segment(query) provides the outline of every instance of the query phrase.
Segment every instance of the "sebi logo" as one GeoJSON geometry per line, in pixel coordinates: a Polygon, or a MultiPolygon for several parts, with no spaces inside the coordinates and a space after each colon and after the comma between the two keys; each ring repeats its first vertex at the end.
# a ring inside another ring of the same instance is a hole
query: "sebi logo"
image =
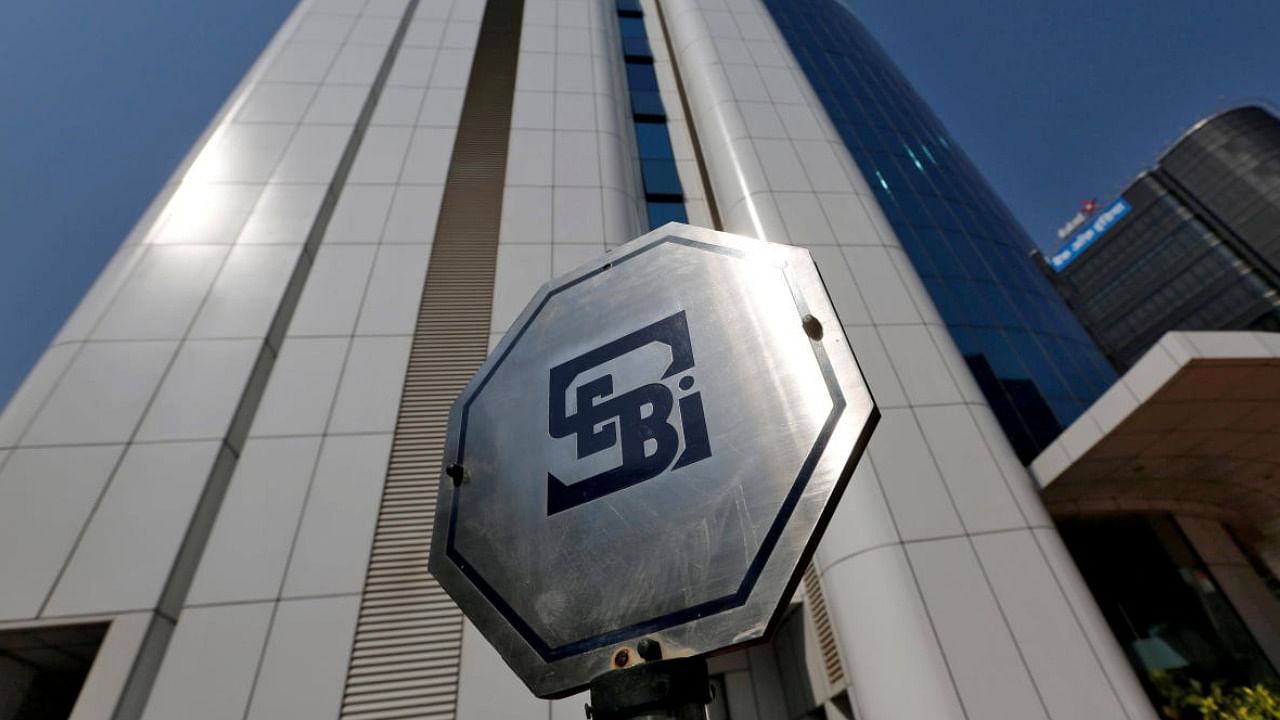
{"type": "Polygon", "coordinates": [[[549,433],[554,438],[576,437],[576,456],[579,460],[620,445],[621,465],[568,485],[548,472],[547,512],[550,516],[653,478],[668,469],[677,469],[710,457],[711,453],[700,392],[693,392],[694,378],[686,373],[675,383],[681,392],[679,397],[665,381],[692,370],[695,366],[685,312],[681,311],[550,369],[549,433]],[[610,371],[574,386],[574,380],[593,369],[624,358],[655,343],[669,347],[672,360],[659,378],[617,377],[610,371]],[[674,425],[670,416],[678,406],[679,428],[674,425]],[[567,408],[571,390],[575,402],[572,413],[567,408]]]}

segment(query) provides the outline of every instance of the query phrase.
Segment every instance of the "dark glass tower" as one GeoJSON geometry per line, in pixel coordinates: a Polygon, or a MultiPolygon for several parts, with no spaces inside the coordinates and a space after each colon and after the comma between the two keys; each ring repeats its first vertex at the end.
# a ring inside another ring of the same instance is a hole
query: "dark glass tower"
{"type": "Polygon", "coordinates": [[[1208,223],[1221,227],[1229,242],[1251,262],[1273,278],[1280,277],[1280,119],[1262,107],[1246,106],[1221,113],[1200,123],[1160,158],[1157,171],[1166,185],[1208,223]]]}
{"type": "Polygon", "coordinates": [[[1157,165],[1134,180],[1111,207],[1122,209],[1116,220],[1097,233],[1088,228],[1051,257],[1045,270],[1115,367],[1123,372],[1137,362],[1168,330],[1280,330],[1280,120],[1260,107],[1235,108],[1201,122],[1161,156],[1157,165]]]}
{"type": "Polygon", "coordinates": [[[1112,369],[1030,258],[1034,244],[915,91],[853,14],[836,0],[764,0],[876,196],[1020,457],[1028,462],[1116,379],[1112,369]]]}

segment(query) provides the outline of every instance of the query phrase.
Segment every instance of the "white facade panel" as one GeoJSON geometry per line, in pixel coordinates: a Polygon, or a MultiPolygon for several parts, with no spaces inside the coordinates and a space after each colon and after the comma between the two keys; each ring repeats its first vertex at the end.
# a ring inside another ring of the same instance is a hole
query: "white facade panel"
{"type": "Polygon", "coordinates": [[[813,561],[820,573],[857,554],[898,543],[899,535],[872,462],[862,462],[856,469],[831,520],[832,526],[841,528],[840,532],[829,533],[816,549],[813,561]]]}
{"type": "Polygon", "coordinates": [[[346,358],[350,341],[347,337],[291,337],[284,341],[272,378],[263,396],[250,431],[251,436],[258,437],[300,435],[318,436],[324,432],[346,358]]]}
{"type": "Polygon", "coordinates": [[[951,404],[937,407],[920,407],[914,411],[932,455],[937,459],[938,468],[966,531],[970,533],[999,531],[1027,527],[1027,520],[1022,514],[973,419],[968,406],[951,404]]]}
{"type": "Polygon", "coordinates": [[[501,718],[513,720],[545,720],[549,715],[548,702],[534,697],[517,677],[507,667],[497,652],[468,620],[464,625],[462,640],[462,662],[460,676],[459,699],[456,716],[460,720],[488,720],[492,718],[501,718]]]}
{"type": "Polygon", "coordinates": [[[227,434],[238,402],[245,389],[248,377],[262,344],[261,340],[210,340],[187,342],[183,344],[156,393],[134,437],[137,442],[153,442],[187,440],[222,440],[227,434]]]}
{"type": "Polygon", "coordinates": [[[1126,718],[1149,718],[1152,714],[1151,703],[1138,683],[1127,681],[1131,676],[1132,669],[1086,585],[1057,531],[1050,526],[1036,528],[1032,531],[1057,577],[1063,579],[1060,585],[1063,595],[1075,614],[1107,675],[1121,700],[1126,718]]]}
{"type": "Polygon", "coordinates": [[[413,185],[443,185],[445,178],[456,132],[453,128],[421,127],[413,130],[412,138],[404,157],[399,179],[402,183],[413,185]]]}
{"type": "Polygon", "coordinates": [[[845,324],[844,330],[851,344],[855,348],[860,368],[867,379],[869,387],[873,388],[873,395],[879,407],[886,408],[906,406],[906,396],[896,371],[891,361],[875,325],[858,326],[845,324]]]}
{"type": "MultiPolygon", "coordinates": [[[[1115,685],[1103,669],[1061,587],[1061,579],[1054,575],[1035,536],[1029,530],[974,536],[973,543],[1047,709],[1053,717],[1085,719],[1112,716],[1125,709],[1115,685]]],[[[1121,680],[1133,677],[1120,674],[1114,679],[1121,680]]]]}
{"type": "MultiPolygon", "coordinates": [[[[280,124],[240,123],[232,122],[219,130],[188,173],[185,180],[212,183],[263,183],[267,182],[290,146],[295,134],[296,126],[280,124]]],[[[330,46],[320,46],[325,51],[331,51],[330,46]]]]}
{"type": "Polygon", "coordinates": [[[91,343],[83,345],[21,440],[21,444],[37,445],[108,443],[121,443],[129,440],[176,350],[176,342],[129,342],[91,343]]]}
{"type": "Polygon", "coordinates": [[[866,302],[873,324],[889,326],[898,325],[919,325],[922,320],[907,288],[894,266],[886,245],[870,245],[845,248],[843,252],[855,279],[856,286],[866,302]]]}
{"type": "Polygon", "coordinates": [[[120,457],[123,447],[118,445],[103,446],[19,449],[0,461],[0,510],[0,578],[0,620],[30,619],[38,616],[84,526],[100,496],[120,457]]]}
{"type": "Polygon", "coordinates": [[[246,445],[203,554],[188,597],[191,606],[273,600],[280,596],[287,566],[294,548],[294,541],[319,453],[321,439],[317,437],[251,439],[246,445]]]}
{"type": "Polygon", "coordinates": [[[95,340],[177,339],[183,337],[199,309],[205,294],[217,275],[229,251],[224,247],[204,245],[158,246],[150,247],[90,337],[95,340]]]}
{"type": "Polygon", "coordinates": [[[496,262],[494,299],[490,329],[495,332],[505,332],[520,313],[533,295],[551,276],[551,265],[552,245],[532,245],[521,243],[500,243],[496,262]]]}
{"type": "Polygon", "coordinates": [[[929,450],[912,409],[882,409],[882,418],[869,448],[871,461],[876,470],[901,540],[908,541],[953,536],[963,534],[963,528],[953,500],[941,477],[936,460],[929,450]]]}
{"type": "Polygon", "coordinates": [[[80,344],[65,343],[52,345],[36,363],[23,383],[0,414],[0,447],[9,447],[16,445],[79,351],[80,344]]]}
{"type": "Polygon", "coordinates": [[[345,188],[327,228],[324,242],[335,244],[370,243],[378,243],[381,237],[384,223],[395,192],[394,186],[362,186],[352,185],[345,188]]]}
{"type": "MultiPolygon", "coordinates": [[[[140,244],[126,242],[108,263],[55,338],[53,348],[68,342],[77,342],[86,339],[114,297],[129,277],[133,267],[146,251],[140,244]]],[[[31,383],[38,375],[39,363],[29,375],[25,384],[31,383]]]]}
{"type": "Polygon", "coordinates": [[[410,338],[401,336],[386,337],[357,337],[352,341],[328,427],[329,433],[388,433],[394,430],[397,410],[410,348],[410,338]]]}
{"type": "Polygon", "coordinates": [[[376,254],[376,248],[363,246],[329,244],[325,242],[318,253],[288,330],[289,336],[351,336],[359,314],[360,306],[376,254]]]}
{"type": "Polygon", "coordinates": [[[345,594],[358,594],[362,591],[390,441],[390,435],[356,435],[328,437],[321,452],[287,569],[282,596],[299,597],[345,594]]]}
{"type": "Polygon", "coordinates": [[[625,227],[625,217],[609,217],[610,223],[606,228],[603,207],[603,192],[600,188],[568,187],[559,186],[554,189],[553,210],[553,244],[575,244],[585,242],[589,243],[595,238],[619,238],[619,227],[625,227]]]}
{"type": "Polygon", "coordinates": [[[348,179],[351,183],[394,184],[400,177],[401,169],[405,162],[405,153],[414,134],[412,127],[386,126],[370,127],[364,138],[348,179]]]}
{"type": "Polygon", "coordinates": [[[401,87],[385,87],[373,114],[372,125],[380,127],[412,127],[416,121],[426,93],[423,88],[401,87]]]}
{"type": "Polygon", "coordinates": [[[273,611],[272,603],[253,603],[189,609],[183,613],[157,678],[156,690],[151,696],[142,717],[146,720],[166,720],[179,717],[191,720],[220,720],[244,717],[273,611]]]}
{"type": "Polygon", "coordinates": [[[904,551],[899,544],[878,547],[850,557],[826,570],[822,579],[831,617],[842,638],[842,656],[853,681],[857,718],[965,718],[945,660],[904,551]]]}
{"type": "Polygon", "coordinates": [[[437,218],[442,197],[443,187],[438,185],[401,185],[396,188],[383,230],[381,244],[430,244],[435,235],[437,218]]]}
{"type": "Polygon", "coordinates": [[[363,300],[356,330],[357,335],[411,335],[415,326],[430,255],[430,245],[385,245],[379,248],[373,269],[368,290],[363,300]]]}
{"type": "Polygon", "coordinates": [[[230,244],[234,242],[263,190],[263,186],[256,184],[227,184],[192,182],[181,185],[166,208],[165,215],[150,238],[150,243],[159,245],[180,244],[200,245],[209,244],[230,244]]]}
{"type": "Polygon", "coordinates": [[[41,615],[51,617],[156,608],[197,501],[221,448],[217,442],[202,442],[132,445],[126,452],[75,547],[41,615]]]}
{"type": "Polygon", "coordinates": [[[326,185],[316,184],[272,184],[263,191],[237,240],[237,244],[270,244],[301,245],[306,239],[326,191],[326,185]]]}
{"type": "Polygon", "coordinates": [[[1000,608],[986,583],[974,549],[967,538],[950,538],[909,544],[907,554],[944,654],[951,670],[960,699],[968,716],[982,718],[1019,718],[1048,720],[1048,715],[1000,608]]]}
{"type": "Polygon", "coordinates": [[[503,238],[510,238],[511,243],[551,244],[552,240],[552,213],[547,210],[552,207],[553,189],[548,187],[513,187],[508,188],[504,194],[502,222],[500,233],[503,238]]]}
{"type": "Polygon", "coordinates": [[[888,325],[878,328],[880,336],[890,357],[894,359],[894,367],[906,392],[908,402],[914,407],[927,406],[959,405],[963,399],[950,374],[946,363],[925,325],[921,324],[906,325],[888,325]]]}
{"type": "Polygon", "coordinates": [[[277,605],[255,682],[246,718],[250,720],[312,720],[337,717],[348,664],[351,641],[359,606],[359,595],[282,601],[277,605]]]}
{"type": "MultiPolygon", "coordinates": [[[[249,123],[282,123],[293,124],[299,122],[307,111],[318,86],[310,83],[260,83],[247,95],[244,103],[234,117],[237,121],[249,123]]],[[[349,21],[347,17],[333,17],[334,20],[349,21]]],[[[346,33],[346,27],[339,32],[346,33]]]]}
{"type": "MultiPolygon", "coordinates": [[[[1006,453],[992,452],[992,456],[999,467],[1000,473],[1028,526],[1035,528],[1044,528],[1053,529],[1053,522],[1040,499],[1035,481],[1024,466],[1013,456],[1006,453]]],[[[984,405],[968,405],[969,409],[973,416],[984,443],[988,449],[995,447],[1004,442],[1003,432],[990,408],[984,405]]],[[[1068,587],[1075,587],[1075,582],[1063,584],[1068,587]]],[[[1052,559],[1052,551],[1046,547],[1046,552],[1052,559]]],[[[1050,534],[1057,538],[1055,529],[1050,534]]]]}

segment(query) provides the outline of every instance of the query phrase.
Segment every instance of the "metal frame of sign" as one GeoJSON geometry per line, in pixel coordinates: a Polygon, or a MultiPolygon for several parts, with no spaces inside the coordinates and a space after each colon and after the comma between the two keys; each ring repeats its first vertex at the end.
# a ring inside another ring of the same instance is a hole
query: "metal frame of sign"
{"type": "Polygon", "coordinates": [[[581,689],[594,678],[615,667],[618,650],[631,649],[643,637],[658,641],[669,658],[708,653],[766,638],[777,623],[870,436],[879,415],[812,258],[806,250],[673,223],[637,239],[541,287],[452,407],[443,465],[467,466],[465,441],[470,407],[546,303],[556,294],[671,243],[738,259],[742,262],[767,264],[783,274],[795,303],[795,323],[814,318],[821,329],[810,343],[833,405],[815,443],[796,472],[785,500],[735,592],[571,643],[554,646],[542,639],[466,558],[453,541],[460,518],[458,499],[466,490],[442,471],[430,562],[431,571],[479,629],[538,697],[559,697],[581,689]]]}

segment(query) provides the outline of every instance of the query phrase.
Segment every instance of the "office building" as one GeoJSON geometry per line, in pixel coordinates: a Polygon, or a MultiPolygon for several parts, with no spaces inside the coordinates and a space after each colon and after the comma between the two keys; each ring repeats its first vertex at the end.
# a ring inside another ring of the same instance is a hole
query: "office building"
{"type": "Polygon", "coordinates": [[[1275,501],[1279,442],[1276,437],[1275,408],[1280,396],[1280,333],[1239,331],[1169,332],[1159,339],[1121,378],[1030,465],[1044,500],[1110,626],[1156,705],[1163,708],[1194,680],[1231,687],[1277,686],[1280,663],[1280,607],[1275,590],[1280,561],[1280,510],[1275,501]]]}
{"type": "Polygon", "coordinates": [[[808,248],[817,260],[883,417],[775,640],[712,659],[718,718],[1154,718],[1154,709],[1065,548],[1022,462],[1102,391],[1110,373],[1025,257],[1028,243],[991,192],[850,13],[833,0],[793,3],[721,0],[302,0],[111,261],[0,418],[0,644],[7,701],[43,706],[45,718],[68,716],[47,700],[79,692],[71,718],[581,718],[582,698],[535,700],[425,571],[448,403],[541,283],[671,219],[808,248]]]}
{"type": "Polygon", "coordinates": [[[1165,705],[1171,694],[1169,677],[1235,685],[1276,684],[1280,660],[1279,607],[1275,600],[1280,511],[1272,505],[1277,465],[1274,411],[1280,341],[1276,268],[1280,207],[1280,121],[1261,107],[1246,106],[1224,112],[1198,123],[1112,201],[1085,221],[1043,267],[1123,377],[1030,464],[1045,500],[1115,635],[1120,639],[1154,702],[1165,705]]]}
{"type": "MultiPolygon", "coordinates": [[[[1116,379],[1079,323],[1038,277],[1025,256],[1035,246],[969,160],[867,31],[838,4],[817,0],[767,0],[770,11],[909,258],[1019,457],[1027,463],[1116,379]]],[[[797,216],[801,211],[784,203],[783,211],[797,216]]]]}
{"type": "Polygon", "coordinates": [[[1261,107],[1247,106],[1220,113],[1197,124],[1160,157],[1154,168],[1142,174],[1046,262],[1045,270],[1117,370],[1127,370],[1170,330],[1280,330],[1280,120],[1261,107]]]}

